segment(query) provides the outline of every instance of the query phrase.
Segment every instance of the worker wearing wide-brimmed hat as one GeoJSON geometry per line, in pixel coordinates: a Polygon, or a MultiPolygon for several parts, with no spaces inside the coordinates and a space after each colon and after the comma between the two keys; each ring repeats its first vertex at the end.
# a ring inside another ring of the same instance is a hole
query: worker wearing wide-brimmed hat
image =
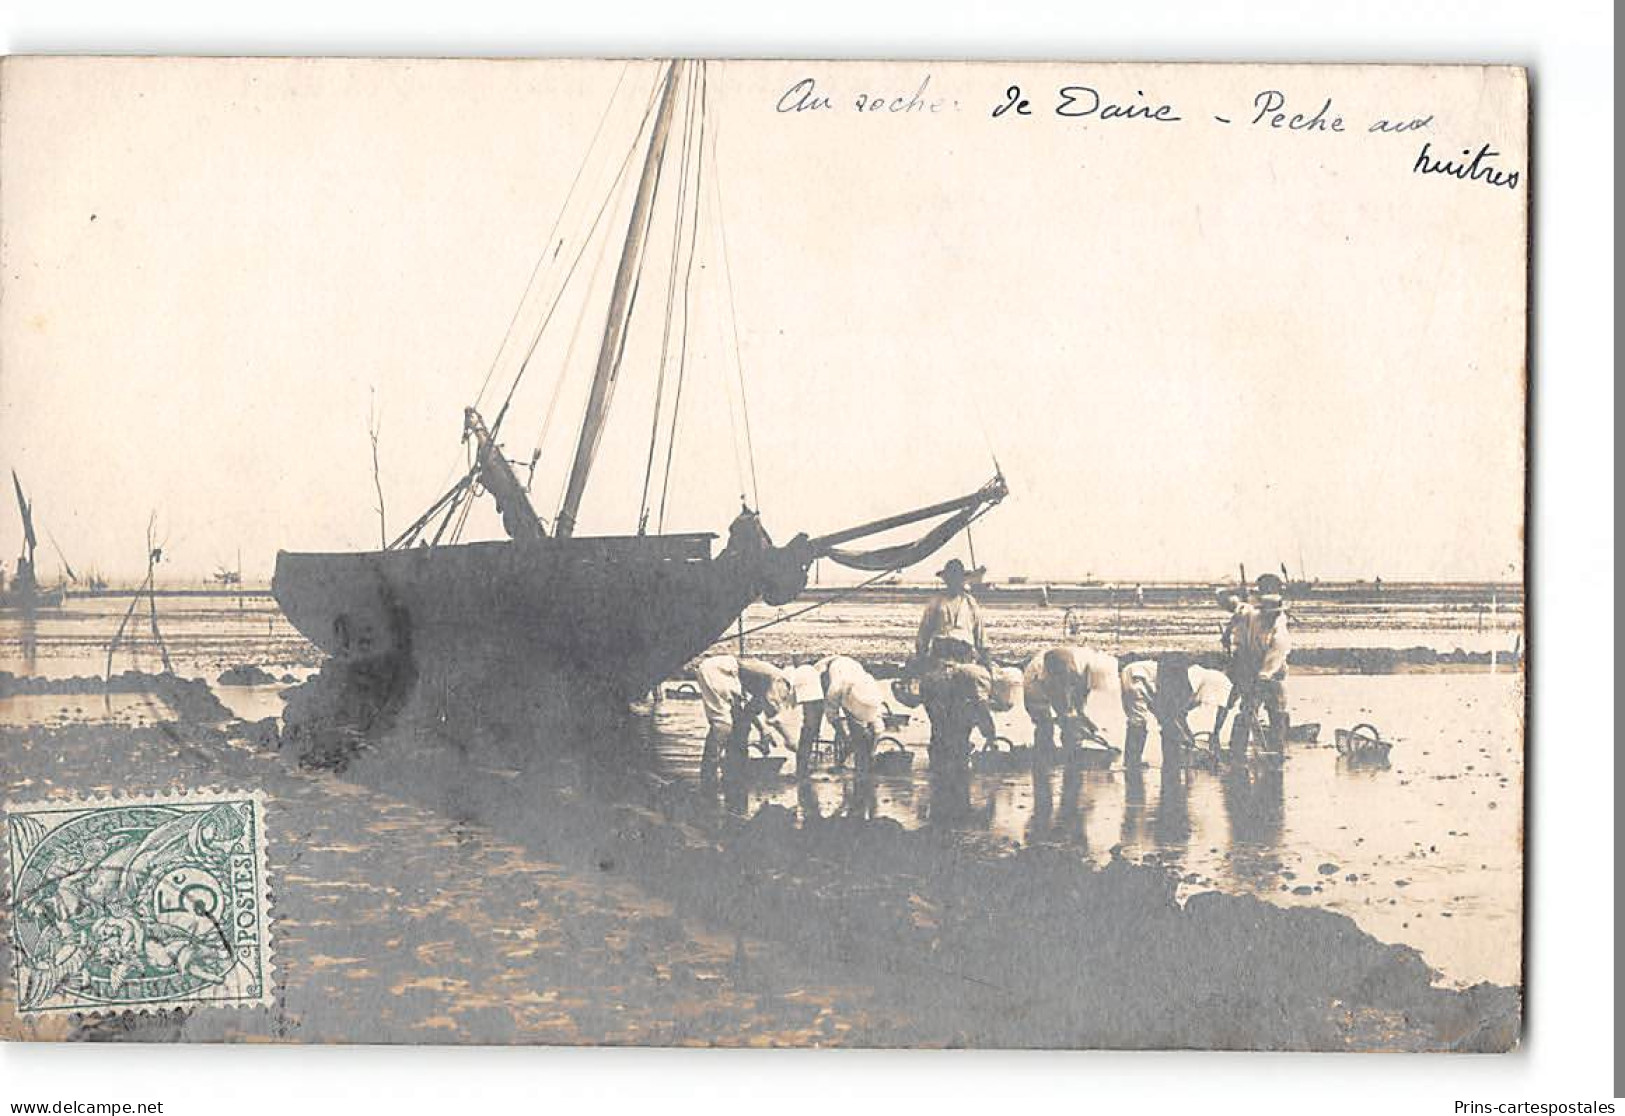
{"type": "Polygon", "coordinates": [[[977,605],[968,590],[968,572],[961,559],[953,558],[936,574],[944,583],[944,591],[934,596],[925,609],[917,635],[916,653],[922,658],[956,662],[981,662],[986,656],[983,628],[977,605]]]}
{"type": "Polygon", "coordinates": [[[1231,745],[1233,755],[1244,758],[1257,709],[1264,708],[1269,718],[1267,737],[1260,746],[1279,753],[1284,746],[1288,721],[1285,686],[1290,645],[1281,579],[1267,573],[1257,579],[1257,599],[1237,610],[1231,665],[1228,673],[1241,694],[1241,710],[1234,727],[1231,745]]]}
{"type": "Polygon", "coordinates": [[[917,633],[916,656],[912,669],[918,672],[923,703],[932,727],[931,756],[933,763],[963,764],[968,754],[970,728],[979,728],[990,743],[995,735],[991,709],[991,678],[983,628],[977,604],[968,589],[969,573],[961,559],[950,559],[936,575],[944,582],[944,591],[934,596],[926,607],[917,633]]]}

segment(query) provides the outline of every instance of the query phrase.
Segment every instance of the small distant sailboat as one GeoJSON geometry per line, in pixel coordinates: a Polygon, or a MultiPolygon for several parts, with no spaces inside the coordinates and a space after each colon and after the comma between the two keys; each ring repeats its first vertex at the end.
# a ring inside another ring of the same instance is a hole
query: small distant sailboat
{"type": "MultiPolygon", "coordinates": [[[[705,159],[706,63],[664,62],[634,141],[644,152],[562,506],[550,522],[540,516],[497,439],[508,403],[489,425],[475,406],[464,411],[463,438],[473,448],[467,472],[387,549],[365,553],[278,553],[272,591],[291,623],[328,655],[343,659],[401,656],[456,664],[459,670],[552,673],[579,678],[627,700],[646,692],[723,636],[753,601],[785,605],[804,591],[810,565],[821,557],[880,577],[922,561],[1002,500],[1008,490],[1001,474],[966,495],[817,537],[802,534],[776,546],[753,508],[746,506],[732,522],[720,554],[710,533],[647,533],[649,481],[636,535],[581,537],[575,534],[579,510],[607,419],[639,290],[662,282],[646,248],[662,190],[675,190],[677,201],[663,320],[669,332],[675,315],[687,323],[687,287],[680,270],[693,271],[695,234],[702,217],[699,175],[716,171],[705,159]],[[469,503],[482,491],[495,500],[508,540],[457,542],[469,503]],[[845,549],[855,540],[934,519],[941,520],[910,542],[863,551],[845,549]]],[[[648,454],[652,473],[657,439],[652,435],[648,454]]],[[[656,389],[656,432],[662,418],[656,389]]]]}
{"type": "Polygon", "coordinates": [[[229,567],[222,563],[218,563],[211,580],[223,590],[228,590],[233,587],[240,587],[242,583],[242,569],[241,554],[239,550],[235,567],[229,567]]]}
{"type": "Polygon", "coordinates": [[[24,550],[17,560],[16,567],[9,579],[0,588],[0,609],[26,611],[60,606],[65,598],[65,587],[44,588],[38,581],[35,561],[37,542],[31,504],[27,499],[14,469],[12,477],[24,533],[24,550]]]}

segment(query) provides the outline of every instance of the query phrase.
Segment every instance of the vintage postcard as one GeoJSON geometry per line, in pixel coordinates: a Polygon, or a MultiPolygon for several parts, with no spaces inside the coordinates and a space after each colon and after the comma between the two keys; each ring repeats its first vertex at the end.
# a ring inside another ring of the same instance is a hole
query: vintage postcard
{"type": "Polygon", "coordinates": [[[1518,67],[617,60],[12,58],[0,63],[0,456],[11,488],[0,524],[0,808],[5,824],[0,1034],[13,1040],[1509,1051],[1522,1022],[1528,85],[1518,67]]]}

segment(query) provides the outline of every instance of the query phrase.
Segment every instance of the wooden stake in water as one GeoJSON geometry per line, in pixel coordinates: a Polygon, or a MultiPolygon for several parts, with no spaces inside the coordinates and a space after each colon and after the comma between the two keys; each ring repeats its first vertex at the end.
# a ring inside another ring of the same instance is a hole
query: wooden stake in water
{"type": "Polygon", "coordinates": [[[1491,648],[1490,669],[1491,675],[1497,672],[1497,646],[1498,634],[1495,629],[1498,610],[1498,596],[1493,592],[1490,607],[1491,648]]]}
{"type": "Polygon", "coordinates": [[[157,563],[161,560],[162,548],[154,542],[155,512],[149,523],[147,536],[148,550],[148,564],[146,576],[141,586],[136,592],[109,645],[105,670],[106,681],[110,684],[112,666],[115,653],[124,637],[126,628],[145,595],[149,607],[150,627],[154,639],[158,646],[165,673],[173,673],[173,667],[159,627],[156,600],[155,571],[157,563]]]}

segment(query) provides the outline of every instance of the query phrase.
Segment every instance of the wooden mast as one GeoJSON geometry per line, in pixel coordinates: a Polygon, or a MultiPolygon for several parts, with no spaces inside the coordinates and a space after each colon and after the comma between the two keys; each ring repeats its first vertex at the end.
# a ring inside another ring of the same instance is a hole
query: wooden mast
{"type": "Polygon", "coordinates": [[[669,65],[619,264],[590,395],[563,502],[555,524],[555,535],[560,538],[572,536],[580,504],[607,413],[607,405],[618,371],[630,315],[631,292],[649,222],[649,210],[657,184],[676,99],[677,79],[682,63],[675,59],[669,65]]]}

